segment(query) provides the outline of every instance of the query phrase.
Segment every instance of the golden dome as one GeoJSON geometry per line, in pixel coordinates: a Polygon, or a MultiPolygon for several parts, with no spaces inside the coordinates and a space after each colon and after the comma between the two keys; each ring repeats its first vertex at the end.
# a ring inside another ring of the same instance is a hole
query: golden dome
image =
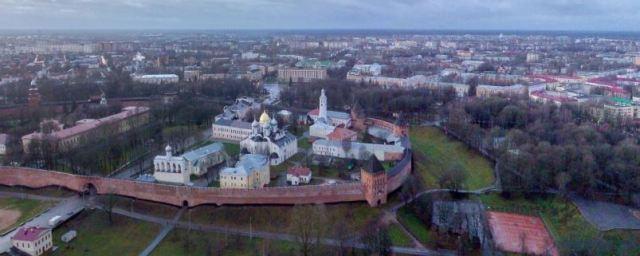
{"type": "Polygon", "coordinates": [[[269,124],[270,120],[270,118],[268,114],[267,114],[265,110],[261,115],[259,119],[259,122],[262,124],[269,124]]]}

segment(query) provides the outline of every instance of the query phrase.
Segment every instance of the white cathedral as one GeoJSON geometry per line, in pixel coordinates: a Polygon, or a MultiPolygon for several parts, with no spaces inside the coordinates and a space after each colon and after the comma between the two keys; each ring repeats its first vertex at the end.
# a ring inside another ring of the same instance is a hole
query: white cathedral
{"type": "Polygon", "coordinates": [[[351,126],[351,118],[348,113],[333,111],[327,111],[327,98],[325,94],[325,90],[322,88],[321,93],[319,100],[319,107],[317,110],[313,110],[308,113],[308,115],[314,122],[314,124],[310,126],[310,136],[320,138],[326,139],[337,127],[347,128],[351,126]]]}
{"type": "Polygon", "coordinates": [[[265,155],[268,157],[270,165],[278,165],[285,161],[298,152],[298,146],[297,139],[294,135],[283,129],[279,129],[277,120],[275,118],[271,119],[266,112],[263,112],[259,119],[259,122],[255,120],[251,125],[251,135],[240,142],[241,154],[260,154],[265,155]]]}

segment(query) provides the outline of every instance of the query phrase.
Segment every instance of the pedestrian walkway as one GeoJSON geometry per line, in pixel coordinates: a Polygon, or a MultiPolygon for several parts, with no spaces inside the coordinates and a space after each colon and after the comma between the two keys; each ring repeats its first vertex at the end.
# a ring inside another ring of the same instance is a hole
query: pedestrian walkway
{"type": "Polygon", "coordinates": [[[151,253],[169,233],[175,226],[178,221],[181,217],[186,208],[183,207],[180,211],[178,211],[174,217],[171,221],[172,222],[165,222],[160,232],[154,239],[147,247],[143,252],[138,255],[143,256],[147,256],[151,254],[151,253]]]}

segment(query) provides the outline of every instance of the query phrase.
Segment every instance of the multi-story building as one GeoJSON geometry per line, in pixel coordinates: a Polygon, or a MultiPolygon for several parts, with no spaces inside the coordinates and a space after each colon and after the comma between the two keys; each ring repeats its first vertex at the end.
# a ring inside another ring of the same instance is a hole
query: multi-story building
{"type": "Polygon", "coordinates": [[[183,75],[184,81],[193,82],[198,81],[200,78],[200,74],[201,74],[200,70],[185,70],[183,75]]]}
{"type": "Polygon", "coordinates": [[[320,139],[313,142],[312,148],[313,154],[323,156],[362,160],[367,160],[371,155],[375,155],[380,161],[390,161],[399,160],[402,158],[405,148],[399,145],[391,144],[380,144],[366,143],[347,141],[338,141],[332,140],[320,139]]]}
{"type": "Polygon", "coordinates": [[[627,119],[632,119],[636,117],[636,106],[633,105],[631,101],[626,99],[620,98],[611,98],[610,102],[604,104],[604,114],[610,117],[620,118],[627,119]]]}
{"type": "Polygon", "coordinates": [[[24,227],[19,229],[11,239],[11,245],[18,250],[23,253],[32,256],[37,256],[42,255],[49,251],[53,247],[52,240],[52,234],[51,229],[38,227],[24,227]]]}
{"type": "Polygon", "coordinates": [[[316,80],[323,80],[328,78],[327,69],[302,69],[288,68],[278,69],[278,79],[282,82],[288,82],[290,81],[298,83],[303,83],[310,82],[316,80]]]}
{"type": "Polygon", "coordinates": [[[242,188],[244,189],[259,188],[266,186],[270,180],[270,166],[267,157],[268,156],[256,154],[247,154],[241,156],[235,167],[222,169],[220,173],[220,188],[242,188]]]}
{"type": "Polygon", "coordinates": [[[78,121],[75,126],[68,128],[50,132],[44,131],[40,131],[29,134],[22,137],[22,142],[23,150],[28,153],[31,145],[34,141],[41,143],[49,143],[55,151],[66,151],[88,142],[96,140],[96,139],[123,133],[146,124],[149,122],[150,112],[148,107],[135,107],[126,107],[119,113],[99,119],[86,119],[78,121]]]}
{"type": "Polygon", "coordinates": [[[174,74],[156,74],[152,75],[134,75],[132,78],[133,81],[141,83],[150,84],[158,84],[156,85],[165,84],[169,84],[178,83],[179,81],[179,76],[174,74]]]}
{"type": "Polygon", "coordinates": [[[526,86],[519,84],[514,84],[516,85],[506,86],[480,85],[476,86],[476,96],[486,98],[484,97],[501,96],[513,96],[526,95],[528,91],[526,86]]]}
{"type": "Polygon", "coordinates": [[[258,111],[262,108],[262,104],[257,101],[253,98],[247,97],[243,97],[236,99],[235,103],[231,105],[225,106],[222,113],[216,116],[214,120],[217,121],[224,119],[229,120],[244,120],[248,119],[253,112],[258,111]]]}
{"type": "Polygon", "coordinates": [[[221,119],[216,121],[212,125],[212,138],[222,140],[235,142],[239,142],[247,138],[251,135],[252,131],[252,123],[236,120],[221,119]]]}
{"type": "Polygon", "coordinates": [[[207,173],[210,168],[224,162],[226,158],[226,154],[222,143],[214,143],[188,152],[187,152],[179,156],[173,156],[173,150],[169,145],[165,149],[165,155],[159,155],[154,158],[154,177],[156,181],[168,183],[181,184],[189,184],[191,175],[201,176],[207,173]]]}
{"type": "Polygon", "coordinates": [[[540,57],[539,54],[533,53],[527,53],[526,58],[526,62],[535,62],[539,61],[540,57]]]}

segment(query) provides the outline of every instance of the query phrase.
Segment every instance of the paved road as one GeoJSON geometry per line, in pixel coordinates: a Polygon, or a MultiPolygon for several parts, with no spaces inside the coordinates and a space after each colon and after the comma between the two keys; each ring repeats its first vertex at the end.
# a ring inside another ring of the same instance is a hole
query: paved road
{"type": "MultiPolygon", "coordinates": [[[[61,221],[56,225],[59,225],[84,209],[84,202],[79,196],[75,196],[64,199],[41,196],[29,195],[29,198],[36,199],[40,199],[50,201],[58,201],[58,203],[53,207],[47,210],[43,213],[26,222],[22,227],[26,227],[35,226],[53,228],[48,222],[52,218],[56,216],[61,216],[61,221]]],[[[0,238],[0,253],[6,252],[10,250],[11,246],[10,240],[15,234],[19,228],[16,228],[15,230],[1,237],[0,238]]],[[[7,195],[11,192],[2,192],[3,195],[7,195]]]]}
{"type": "Polygon", "coordinates": [[[175,226],[177,222],[181,217],[185,210],[185,208],[181,208],[183,209],[179,210],[172,220],[168,223],[165,223],[161,231],[147,247],[143,252],[138,255],[140,256],[147,256],[151,254],[155,249],[169,233],[175,226]]]}

